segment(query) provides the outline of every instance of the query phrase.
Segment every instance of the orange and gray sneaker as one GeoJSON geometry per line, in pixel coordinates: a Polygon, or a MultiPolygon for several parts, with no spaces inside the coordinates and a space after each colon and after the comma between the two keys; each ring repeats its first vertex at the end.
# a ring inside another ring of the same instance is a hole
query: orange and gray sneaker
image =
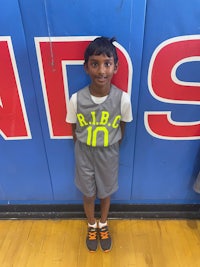
{"type": "Polygon", "coordinates": [[[92,227],[88,227],[88,232],[86,240],[87,249],[88,248],[90,252],[95,252],[97,250],[98,242],[97,228],[92,227]]]}
{"type": "Polygon", "coordinates": [[[100,243],[101,249],[105,252],[107,252],[111,250],[112,242],[112,241],[108,228],[108,226],[103,226],[105,227],[99,228],[99,233],[100,243]]]}

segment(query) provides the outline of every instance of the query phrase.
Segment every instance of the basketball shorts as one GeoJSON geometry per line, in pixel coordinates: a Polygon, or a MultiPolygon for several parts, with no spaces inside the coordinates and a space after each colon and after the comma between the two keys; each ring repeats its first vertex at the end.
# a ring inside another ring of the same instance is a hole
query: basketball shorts
{"type": "Polygon", "coordinates": [[[75,143],[75,156],[76,166],[75,179],[75,183],[78,189],[82,192],[84,196],[91,197],[95,196],[101,199],[105,198],[109,196],[115,192],[118,188],[118,178],[119,156],[119,142],[107,147],[91,147],[77,140],[75,143]]]}

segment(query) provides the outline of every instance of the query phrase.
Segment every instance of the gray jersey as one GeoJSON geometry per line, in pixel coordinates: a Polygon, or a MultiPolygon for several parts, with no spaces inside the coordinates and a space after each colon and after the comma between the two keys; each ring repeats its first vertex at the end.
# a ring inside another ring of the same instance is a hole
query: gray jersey
{"type": "Polygon", "coordinates": [[[77,139],[81,142],[93,147],[100,146],[106,147],[113,144],[117,142],[121,139],[121,130],[120,126],[121,114],[121,103],[122,91],[113,85],[112,86],[109,95],[103,103],[99,104],[94,103],[91,97],[88,85],[77,93],[77,120],[76,133],[77,139]]]}

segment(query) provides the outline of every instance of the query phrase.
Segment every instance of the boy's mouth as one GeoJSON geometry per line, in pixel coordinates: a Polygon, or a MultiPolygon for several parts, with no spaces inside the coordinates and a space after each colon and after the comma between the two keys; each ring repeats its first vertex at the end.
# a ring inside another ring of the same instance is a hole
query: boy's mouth
{"type": "Polygon", "coordinates": [[[108,78],[104,76],[97,76],[96,79],[100,82],[102,82],[106,80],[108,78]]]}

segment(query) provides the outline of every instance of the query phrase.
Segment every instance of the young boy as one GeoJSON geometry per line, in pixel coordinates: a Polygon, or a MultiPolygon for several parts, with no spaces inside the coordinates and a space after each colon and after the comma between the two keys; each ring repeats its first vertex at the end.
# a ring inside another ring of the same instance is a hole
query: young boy
{"type": "Polygon", "coordinates": [[[85,52],[84,59],[85,59],[84,66],[86,73],[90,76],[91,84],[71,96],[67,117],[67,122],[72,123],[73,138],[75,142],[75,153],[76,169],[75,184],[83,194],[83,199],[84,209],[88,222],[88,232],[86,240],[86,244],[90,252],[97,250],[98,240],[99,239],[102,250],[106,252],[110,250],[112,243],[110,234],[108,228],[107,219],[110,206],[110,197],[118,188],[119,144],[124,133],[125,123],[132,121],[132,110],[129,95],[111,84],[111,80],[118,68],[118,58],[115,46],[113,44],[114,38],[99,37],[90,43],[85,52]],[[95,217],[95,200],[97,196],[100,200],[101,216],[98,223],[95,217]]]}

